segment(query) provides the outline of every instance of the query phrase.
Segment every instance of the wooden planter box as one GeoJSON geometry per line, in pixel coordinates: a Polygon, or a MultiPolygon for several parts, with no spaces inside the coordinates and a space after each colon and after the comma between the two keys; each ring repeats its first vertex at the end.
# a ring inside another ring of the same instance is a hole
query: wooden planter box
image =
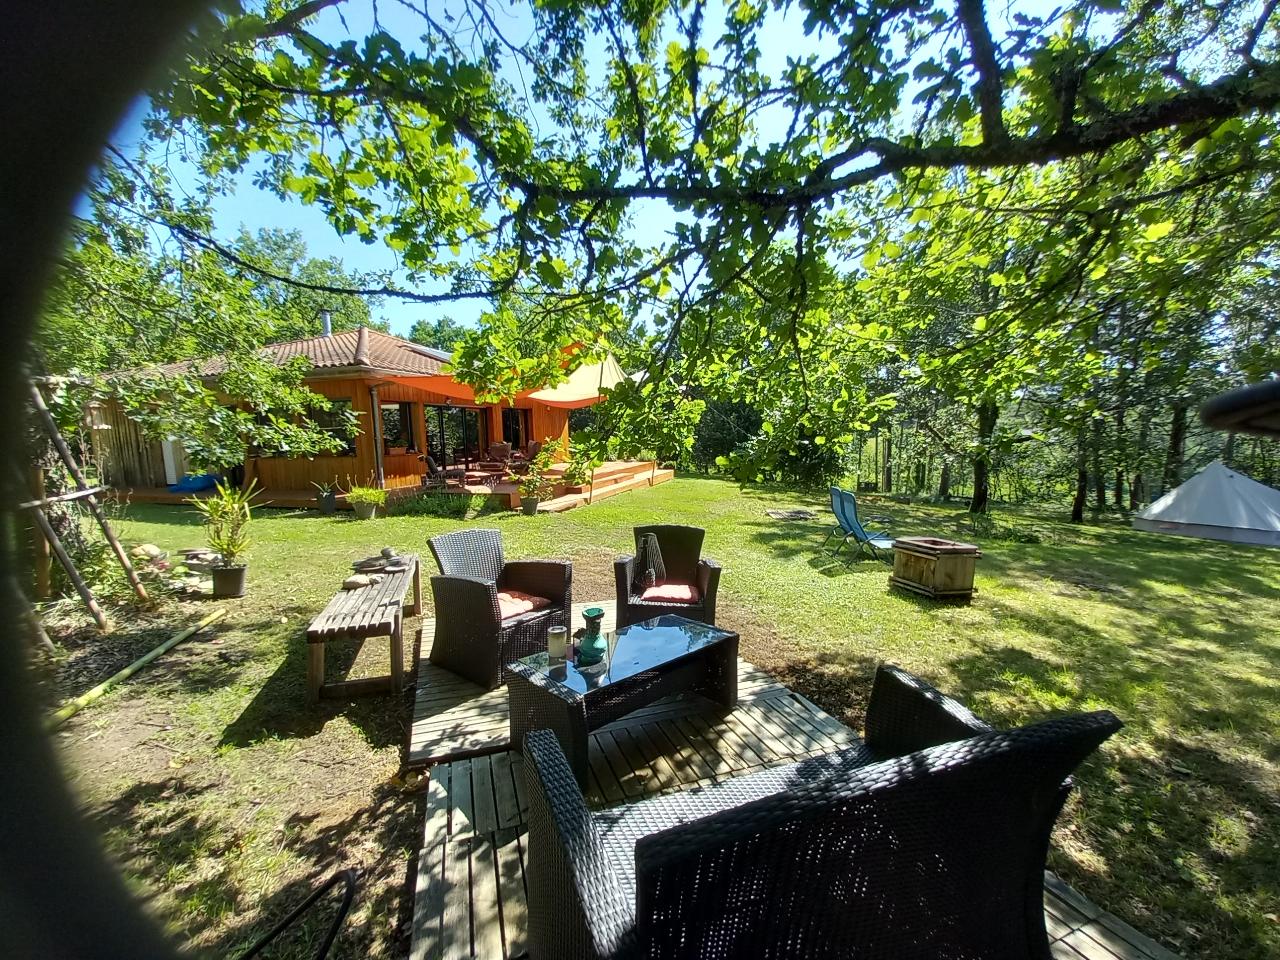
{"type": "Polygon", "coordinates": [[[894,540],[894,570],[889,579],[890,585],[938,599],[955,599],[970,600],[974,591],[973,581],[977,558],[982,555],[976,545],[930,537],[908,537],[894,540]]]}

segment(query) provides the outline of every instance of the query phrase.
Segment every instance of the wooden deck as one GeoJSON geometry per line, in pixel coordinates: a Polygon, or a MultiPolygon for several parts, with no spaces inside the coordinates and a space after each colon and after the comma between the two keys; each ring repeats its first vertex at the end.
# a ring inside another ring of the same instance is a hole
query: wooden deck
{"type": "MultiPolygon", "coordinates": [[[[517,958],[525,955],[525,800],[520,757],[508,750],[506,690],[487,692],[436,669],[421,658],[413,724],[407,751],[410,766],[429,766],[425,820],[415,886],[411,960],[517,958]]],[[[834,750],[853,742],[854,732],[748,663],[741,662],[739,707],[724,718],[698,698],[670,698],[592,733],[587,802],[598,808],[673,790],[688,789],[834,750]]],[[[1045,875],[1046,919],[1056,960],[1177,960],[1176,956],[1102,910],[1051,875],[1045,875]]],[[[606,607],[606,630],[615,623],[613,602],[575,604],[575,620],[589,604],[606,607]]],[[[434,624],[423,621],[423,654],[429,649],[434,624]]]]}
{"type": "MultiPolygon", "coordinates": [[[[563,482],[563,474],[568,467],[566,463],[555,464],[546,472],[555,494],[539,504],[539,512],[559,512],[590,504],[635,489],[657,485],[674,479],[674,470],[660,468],[652,461],[608,461],[593,470],[590,484],[570,485],[563,482]]],[[[473,471],[468,473],[465,484],[452,483],[441,489],[446,493],[464,493],[474,495],[484,495],[505,500],[512,509],[520,508],[519,488],[513,483],[486,478],[483,474],[473,471]]]]}
{"type": "MultiPolygon", "coordinates": [[[[652,461],[609,461],[594,470],[592,484],[570,486],[558,481],[567,465],[558,463],[548,472],[557,494],[539,505],[539,512],[560,512],[593,503],[635,489],[657,485],[674,479],[674,471],[657,467],[652,461]]],[[[462,482],[451,481],[444,487],[434,488],[438,493],[490,497],[497,503],[513,509],[520,508],[518,486],[472,468],[462,482]]],[[[214,490],[174,493],[166,487],[113,488],[112,493],[121,500],[138,503],[185,504],[193,498],[207,498],[214,490]]],[[[316,491],[312,489],[273,489],[261,490],[253,502],[258,506],[294,509],[316,509],[316,491]]],[[[416,495],[423,489],[415,484],[389,488],[387,492],[389,502],[416,495]]],[[[340,496],[337,508],[345,510],[350,508],[340,496]]]]}

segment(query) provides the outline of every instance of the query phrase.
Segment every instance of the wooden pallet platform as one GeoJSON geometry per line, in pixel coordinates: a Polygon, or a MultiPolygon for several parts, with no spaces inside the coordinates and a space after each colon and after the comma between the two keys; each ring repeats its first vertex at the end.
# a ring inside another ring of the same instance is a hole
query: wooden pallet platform
{"type": "MultiPolygon", "coordinates": [[[[411,960],[440,960],[516,958],[525,956],[526,907],[524,879],[526,848],[524,783],[520,756],[505,752],[437,765],[430,769],[425,823],[415,885],[411,960]]],[[[597,806],[632,801],[653,793],[705,784],[833,748],[819,745],[826,733],[839,734],[810,725],[826,716],[798,697],[785,706],[776,703],[756,709],[754,718],[769,720],[769,728],[745,723],[735,731],[702,718],[661,721],[595,736],[598,753],[593,754],[589,802],[597,806]],[[811,748],[793,753],[800,743],[811,748]],[[755,749],[746,747],[745,733],[755,749]]],[[[1047,924],[1055,960],[1177,960],[1176,955],[1105,912],[1051,874],[1046,874],[1044,898],[1047,924]]]]}
{"type": "MultiPolygon", "coordinates": [[[[509,729],[507,694],[504,686],[490,692],[432,664],[427,659],[435,631],[435,618],[423,618],[420,629],[421,643],[417,670],[414,711],[404,755],[404,765],[412,770],[429,764],[507,749],[509,729]]],[[[606,631],[616,629],[616,604],[614,600],[578,602],[572,606],[572,617],[575,623],[581,624],[583,610],[596,605],[606,611],[601,627],[606,631]]]]}
{"type": "MultiPolygon", "coordinates": [[[[525,910],[524,865],[525,803],[520,756],[505,751],[436,765],[429,770],[426,819],[415,890],[412,958],[518,957],[524,954],[525,910]]],[[[607,806],[677,789],[686,789],[838,749],[853,742],[853,733],[800,696],[769,680],[748,664],[739,675],[755,688],[744,690],[737,709],[723,719],[710,707],[700,711],[673,700],[615,722],[592,735],[588,800],[593,806],[607,806]]]]}
{"type": "MultiPolygon", "coordinates": [[[[433,750],[472,754],[429,767],[424,829],[415,885],[411,960],[513,959],[526,955],[525,812],[522,758],[506,749],[506,696],[449,685],[428,667],[420,671],[419,701],[414,736],[422,757],[433,750]]],[[[740,705],[724,718],[694,698],[673,698],[626,717],[592,734],[587,802],[598,809],[662,793],[705,785],[841,748],[855,740],[853,731],[749,664],[740,663],[740,705]]],[[[1046,919],[1056,960],[1178,960],[1175,956],[1048,874],[1045,883],[1046,919]]]]}
{"type": "MultiPolygon", "coordinates": [[[[431,769],[423,836],[415,884],[411,960],[515,959],[526,956],[525,801],[520,757],[507,751],[439,765],[431,769]]],[[[671,777],[697,776],[693,765],[727,772],[679,784],[677,788],[712,782],[720,776],[746,773],[769,765],[736,753],[713,726],[700,722],[681,721],[632,729],[625,737],[618,736],[601,766],[594,761],[590,801],[600,804],[603,787],[595,775],[601,769],[611,792],[631,801],[671,777]],[[636,761],[638,775],[616,778],[617,763],[628,769],[636,761]]],[[[1103,910],[1047,872],[1044,898],[1047,927],[1055,960],[1179,960],[1175,954],[1103,910]]],[[[789,724],[792,718],[774,717],[776,723],[789,724]]],[[[792,736],[801,736],[798,727],[791,727],[792,736]]]]}
{"type": "MultiPolygon", "coordinates": [[[[505,686],[489,692],[430,663],[425,658],[434,634],[434,619],[428,618],[422,622],[422,649],[418,666],[413,720],[410,727],[404,761],[406,768],[419,769],[428,765],[506,750],[509,745],[508,701],[505,686]]],[[[605,730],[661,719],[706,713],[709,707],[702,698],[677,696],[669,698],[637,711],[605,730]]],[[[789,694],[786,688],[750,664],[739,661],[739,703],[745,705],[789,694]]],[[[593,605],[604,609],[603,630],[613,630],[616,623],[615,601],[578,602],[572,606],[574,623],[581,622],[583,610],[593,605]]]]}

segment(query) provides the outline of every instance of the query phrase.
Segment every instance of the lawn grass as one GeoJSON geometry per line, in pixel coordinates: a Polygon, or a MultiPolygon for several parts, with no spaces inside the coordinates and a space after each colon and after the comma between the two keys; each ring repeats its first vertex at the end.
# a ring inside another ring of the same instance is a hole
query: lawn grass
{"type": "MultiPolygon", "coordinates": [[[[1001,523],[1042,538],[1041,544],[983,540],[976,601],[954,607],[887,590],[885,565],[834,563],[816,550],[831,521],[819,497],[702,479],[682,479],[559,515],[494,514],[479,521],[502,529],[508,555],[571,557],[576,600],[612,595],[611,558],[628,547],[632,525],[654,521],[691,523],[707,528],[706,554],[723,562],[719,621],[742,634],[741,654],[858,729],[872,670],[885,660],[919,673],[997,724],[1013,724],[1061,711],[1110,708],[1128,725],[1083,768],[1056,835],[1050,866],[1085,894],[1175,950],[1200,957],[1271,957],[1280,953],[1280,642],[1274,628],[1280,601],[1280,556],[1274,551],[1137,533],[1116,520],[1076,527],[1037,512],[1001,513],[1001,523]],[[817,522],[775,522],[763,514],[771,506],[809,506],[822,512],[817,522]]],[[[115,856],[177,939],[228,953],[244,945],[337,865],[354,865],[366,872],[353,921],[339,942],[340,956],[404,956],[410,905],[409,870],[421,816],[421,792],[396,777],[409,705],[386,697],[306,708],[302,632],[354,560],[386,545],[426,551],[426,538],[459,521],[396,516],[371,522],[264,509],[255,525],[250,593],[206,639],[186,644],[71,722],[60,739],[67,770],[115,856]]],[[[172,602],[108,640],[85,641],[99,651],[90,671],[77,652],[63,667],[57,692],[65,697],[209,609],[207,602],[172,602]]],[[[135,506],[125,513],[123,536],[173,549],[199,544],[195,515],[185,507],[135,506]]],[[[871,502],[895,516],[894,533],[957,534],[957,509],[871,502]]],[[[386,644],[371,641],[355,660],[355,672],[385,672],[386,644]]],[[[306,956],[296,943],[282,956],[306,956]]]]}

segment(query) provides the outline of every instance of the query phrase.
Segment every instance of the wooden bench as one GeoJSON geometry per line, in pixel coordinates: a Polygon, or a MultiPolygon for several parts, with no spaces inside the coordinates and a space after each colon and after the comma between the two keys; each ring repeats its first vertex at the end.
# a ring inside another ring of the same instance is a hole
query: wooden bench
{"type": "Polygon", "coordinates": [[[421,615],[421,581],[418,555],[411,554],[400,557],[409,565],[407,570],[382,575],[381,581],[364,587],[340,590],[308,627],[306,637],[308,645],[307,695],[309,703],[317,703],[321,697],[338,697],[390,691],[399,693],[403,686],[403,629],[404,601],[409,588],[413,589],[412,614],[421,615]],[[391,673],[387,676],[325,682],[325,648],[328,641],[342,639],[352,640],[381,636],[389,636],[391,673]]]}

